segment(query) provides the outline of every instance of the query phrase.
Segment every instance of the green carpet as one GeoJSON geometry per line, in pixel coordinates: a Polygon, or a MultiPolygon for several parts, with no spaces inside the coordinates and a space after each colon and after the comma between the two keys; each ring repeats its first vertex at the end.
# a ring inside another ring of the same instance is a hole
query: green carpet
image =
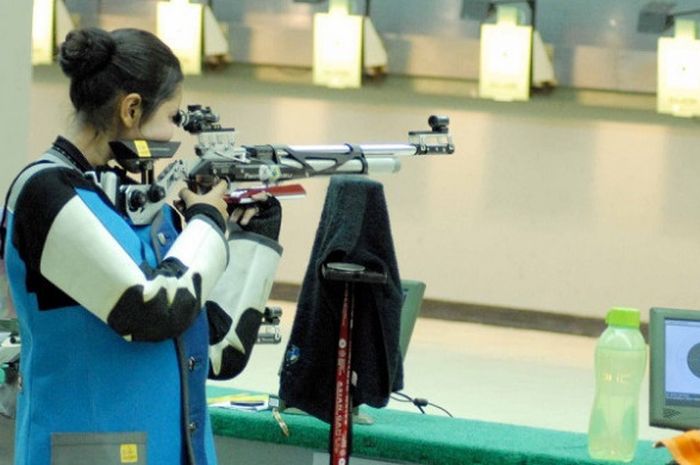
{"type": "MultiPolygon", "coordinates": [[[[374,425],[354,425],[353,430],[353,456],[383,460],[402,461],[428,465],[598,465],[614,462],[597,461],[588,457],[586,435],[582,434],[430,415],[362,407],[360,412],[375,419],[374,425]]],[[[215,435],[272,443],[282,444],[326,451],[328,443],[329,425],[306,415],[281,414],[290,431],[289,437],[285,437],[270,411],[253,413],[211,408],[212,423],[215,435]]],[[[672,459],[666,449],[653,449],[650,441],[639,441],[634,465],[664,465],[672,459]]],[[[230,394],[237,391],[210,386],[207,395],[214,397],[230,394]]]]}

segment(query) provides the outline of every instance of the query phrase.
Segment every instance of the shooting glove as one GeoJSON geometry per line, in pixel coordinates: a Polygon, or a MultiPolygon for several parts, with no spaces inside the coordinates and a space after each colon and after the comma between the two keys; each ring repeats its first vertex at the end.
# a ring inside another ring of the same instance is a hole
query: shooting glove
{"type": "MultiPolygon", "coordinates": [[[[282,217],[282,209],[279,200],[274,197],[270,196],[265,200],[256,202],[247,208],[257,208],[257,212],[246,225],[238,224],[243,230],[262,235],[276,241],[279,239],[282,217]]],[[[229,207],[229,212],[231,215],[236,208],[229,207]]],[[[242,218],[245,215],[240,215],[238,219],[242,218]]]]}

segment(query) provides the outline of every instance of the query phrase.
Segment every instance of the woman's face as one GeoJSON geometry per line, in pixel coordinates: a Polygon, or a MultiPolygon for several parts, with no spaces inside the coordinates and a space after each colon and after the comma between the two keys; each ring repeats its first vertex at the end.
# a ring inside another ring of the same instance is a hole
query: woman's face
{"type": "Polygon", "coordinates": [[[162,102],[151,115],[149,119],[141,124],[137,129],[140,133],[140,138],[148,140],[161,141],[168,141],[172,139],[176,125],[173,120],[180,107],[182,98],[182,87],[179,85],[174,95],[169,99],[162,102]]]}
{"type": "Polygon", "coordinates": [[[169,99],[162,101],[158,107],[153,111],[148,119],[143,121],[140,106],[142,104],[141,97],[137,94],[128,94],[122,101],[120,108],[122,125],[115,138],[118,139],[135,140],[142,139],[156,141],[168,141],[172,139],[176,125],[173,120],[179,109],[182,97],[182,87],[180,84],[177,88],[173,96],[169,99]]]}

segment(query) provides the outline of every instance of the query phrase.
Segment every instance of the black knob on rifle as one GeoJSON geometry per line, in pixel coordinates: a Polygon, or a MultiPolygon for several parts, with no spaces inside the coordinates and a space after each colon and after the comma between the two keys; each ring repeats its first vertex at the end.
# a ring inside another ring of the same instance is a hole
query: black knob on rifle
{"type": "Polygon", "coordinates": [[[145,206],[146,202],[147,202],[147,198],[145,193],[141,191],[134,191],[130,193],[128,201],[128,206],[131,211],[135,211],[145,206]]]}
{"type": "Polygon", "coordinates": [[[153,203],[158,202],[165,198],[166,194],[164,187],[154,184],[149,187],[147,194],[148,200],[153,203]]]}
{"type": "Polygon", "coordinates": [[[434,133],[447,133],[449,124],[449,117],[440,115],[431,115],[428,121],[429,125],[434,133]]]}

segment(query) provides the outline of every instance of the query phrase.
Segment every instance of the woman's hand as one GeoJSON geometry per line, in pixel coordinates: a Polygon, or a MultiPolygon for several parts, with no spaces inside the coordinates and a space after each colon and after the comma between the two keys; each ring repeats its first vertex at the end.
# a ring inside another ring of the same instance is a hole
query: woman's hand
{"type": "Polygon", "coordinates": [[[270,194],[266,192],[259,192],[250,197],[254,202],[245,206],[239,206],[234,209],[230,217],[230,221],[240,224],[242,226],[246,226],[254,216],[255,217],[260,211],[260,207],[257,202],[265,202],[270,198],[270,194]]]}
{"type": "Polygon", "coordinates": [[[280,202],[272,195],[266,192],[260,192],[250,197],[255,201],[253,204],[239,205],[234,208],[229,220],[231,224],[236,224],[241,227],[246,231],[258,234],[269,238],[278,241],[281,227],[282,213],[280,202]]]}
{"type": "Polygon", "coordinates": [[[188,188],[184,188],[179,192],[179,196],[183,203],[186,210],[198,204],[208,205],[213,207],[220,213],[223,220],[224,220],[228,217],[227,208],[227,204],[224,199],[224,195],[228,188],[228,184],[225,180],[221,180],[207,192],[202,194],[196,193],[188,188]]]}

